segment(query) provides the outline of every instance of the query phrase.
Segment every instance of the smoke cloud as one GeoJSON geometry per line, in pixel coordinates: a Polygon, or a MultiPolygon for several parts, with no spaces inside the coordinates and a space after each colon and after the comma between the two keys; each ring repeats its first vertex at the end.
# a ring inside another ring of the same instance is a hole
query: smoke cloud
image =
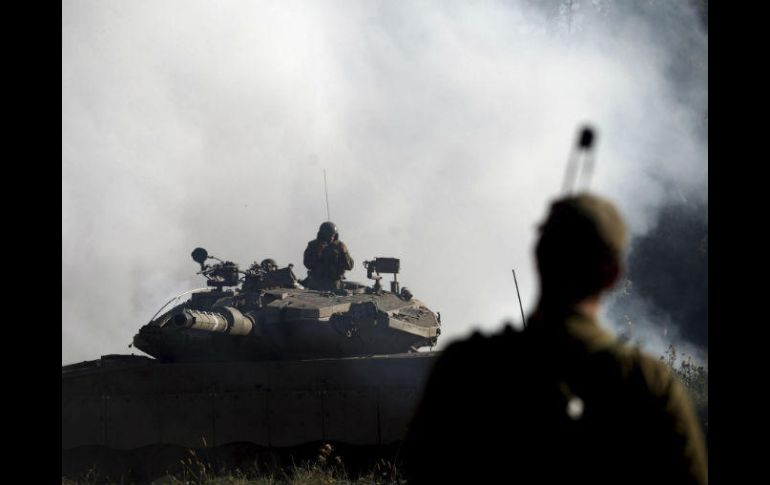
{"type": "MultiPolygon", "coordinates": [[[[79,1],[62,4],[62,364],[124,352],[133,335],[172,295],[204,285],[189,254],[196,245],[243,266],[270,256],[282,265],[294,262],[301,277],[302,251],[326,217],[322,169],[328,170],[330,213],[357,264],[348,279],[366,282],[362,261],[378,256],[401,257],[401,284],[443,317],[441,346],[474,330],[495,331],[504,319],[520,320],[510,268],[516,268],[525,310],[534,306],[538,290],[532,255],[536,226],[560,188],[567,157],[579,123],[590,120],[599,128],[598,154],[591,188],[617,201],[637,239],[654,233],[661,209],[685,198],[707,206],[707,35],[696,16],[684,3],[589,1],[539,3],[498,1],[466,2],[328,2],[79,1]]],[[[649,297],[638,295],[653,328],[662,328],[655,313],[663,312],[682,338],[703,345],[649,297]]],[[[616,311],[609,311],[606,324],[622,330],[616,311]]]]}

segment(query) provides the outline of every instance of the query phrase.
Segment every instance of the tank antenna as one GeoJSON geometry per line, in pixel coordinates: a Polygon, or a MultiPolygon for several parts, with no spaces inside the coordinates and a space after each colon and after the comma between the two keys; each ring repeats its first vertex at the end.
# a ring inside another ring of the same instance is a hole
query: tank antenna
{"type": "Polygon", "coordinates": [[[513,276],[517,293],[518,300],[519,302],[522,320],[523,325],[526,330],[526,321],[524,315],[523,308],[519,291],[519,289],[516,276],[515,269],[512,269],[513,276]]]}
{"type": "Polygon", "coordinates": [[[328,195],[327,180],[326,175],[326,171],[324,168],[323,172],[324,176],[324,187],[326,200],[327,220],[327,221],[331,220],[330,216],[329,205],[328,195]]]}
{"type": "Polygon", "coordinates": [[[561,194],[565,195],[575,192],[580,174],[585,181],[585,187],[588,188],[592,174],[594,162],[594,157],[593,150],[595,137],[595,131],[592,126],[585,124],[580,129],[576,145],[569,157],[561,194]]]}

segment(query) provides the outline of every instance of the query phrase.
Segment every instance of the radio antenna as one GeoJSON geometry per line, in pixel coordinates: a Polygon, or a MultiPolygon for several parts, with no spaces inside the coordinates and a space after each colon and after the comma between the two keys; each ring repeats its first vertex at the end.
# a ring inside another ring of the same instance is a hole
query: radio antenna
{"type": "Polygon", "coordinates": [[[595,136],[595,130],[591,126],[586,124],[580,130],[576,145],[570,154],[563,184],[562,190],[563,196],[573,192],[577,189],[577,184],[582,170],[582,177],[585,181],[585,187],[588,188],[593,171],[594,159],[593,151],[595,136]]]}
{"type": "Polygon", "coordinates": [[[327,182],[326,171],[324,168],[323,172],[324,176],[324,186],[326,202],[327,217],[327,221],[331,220],[330,215],[329,204],[328,193],[327,182]]]}
{"type": "Polygon", "coordinates": [[[512,269],[513,276],[515,284],[518,299],[522,318],[522,322],[525,329],[526,329],[526,321],[524,315],[523,308],[519,291],[519,289],[516,276],[515,269],[512,269]]]}

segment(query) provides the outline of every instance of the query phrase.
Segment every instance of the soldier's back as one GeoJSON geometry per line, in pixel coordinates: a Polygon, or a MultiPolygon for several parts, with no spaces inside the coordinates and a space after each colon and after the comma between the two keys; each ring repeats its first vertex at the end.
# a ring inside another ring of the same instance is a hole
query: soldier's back
{"type": "Polygon", "coordinates": [[[683,390],[662,364],[634,350],[617,344],[593,322],[573,321],[568,325],[533,325],[530,331],[520,333],[510,329],[490,337],[476,336],[450,346],[436,365],[413,423],[405,450],[407,470],[415,483],[439,482],[443,479],[488,480],[492,477],[528,480],[545,483],[574,480],[596,483],[649,483],[653,481],[679,483],[705,483],[705,457],[694,438],[697,426],[683,390]]]}

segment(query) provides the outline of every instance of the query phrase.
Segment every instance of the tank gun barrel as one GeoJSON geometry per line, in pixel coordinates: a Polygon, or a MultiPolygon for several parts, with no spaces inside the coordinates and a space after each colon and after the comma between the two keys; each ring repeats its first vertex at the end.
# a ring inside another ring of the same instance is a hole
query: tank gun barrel
{"type": "Polygon", "coordinates": [[[221,307],[220,311],[205,311],[185,309],[170,318],[169,323],[173,328],[182,329],[189,329],[205,331],[216,333],[227,333],[231,335],[247,335],[251,333],[254,325],[254,319],[249,315],[244,315],[238,310],[232,307],[221,307]]]}

